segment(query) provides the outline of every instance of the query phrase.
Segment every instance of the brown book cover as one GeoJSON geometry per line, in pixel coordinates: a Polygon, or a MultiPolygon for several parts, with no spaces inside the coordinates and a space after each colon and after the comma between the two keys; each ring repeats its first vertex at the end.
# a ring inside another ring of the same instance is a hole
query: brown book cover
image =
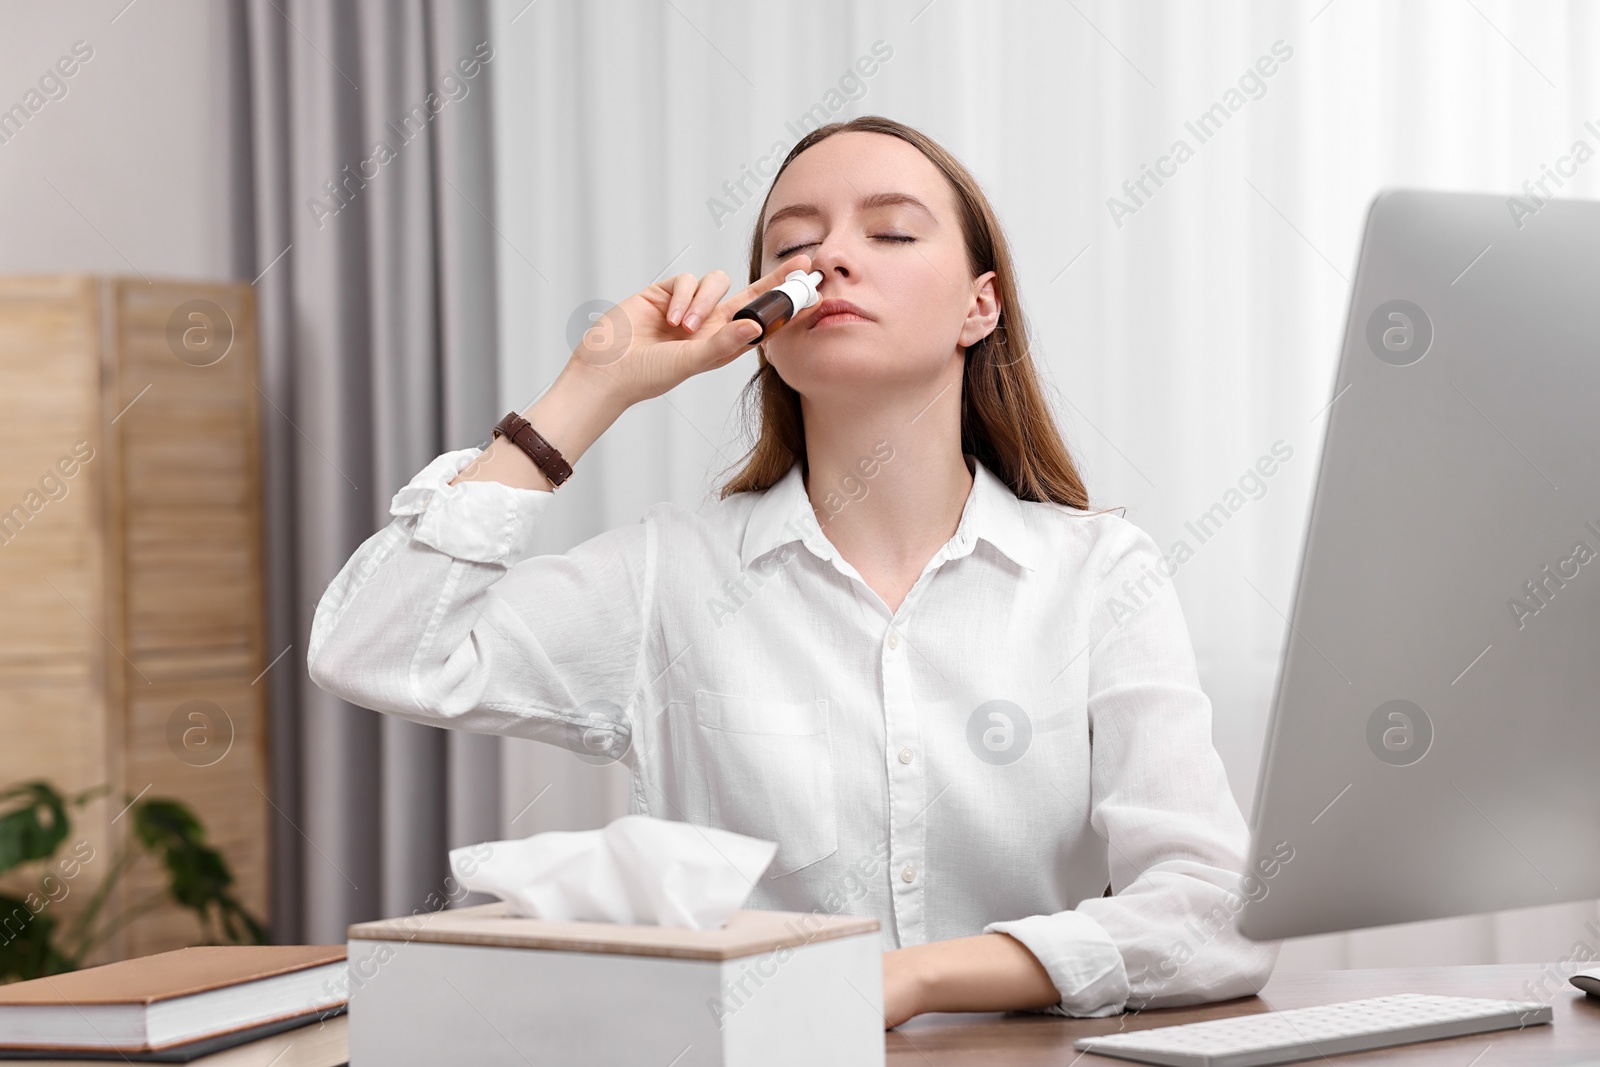
{"type": "Polygon", "coordinates": [[[215,1018],[211,1025],[182,1036],[152,1043],[148,1028],[148,1012],[154,1004],[272,979],[297,972],[343,963],[347,953],[344,945],[246,946],[190,947],[0,987],[0,1059],[13,1059],[20,1050],[107,1050],[130,1054],[191,1047],[215,1038],[207,1048],[227,1046],[226,1035],[234,1035],[234,1043],[279,1029],[289,1020],[307,1018],[343,1004],[343,998],[330,998],[326,1005],[297,1005],[270,1018],[235,1015],[215,1018]],[[30,1011],[54,1012],[69,1008],[100,1035],[90,1016],[96,1011],[137,1011],[145,1020],[140,1027],[143,1038],[120,1037],[87,1043],[73,1037],[44,1037],[25,1021],[30,1011]],[[20,1030],[8,1023],[8,1018],[20,1024],[20,1030]]]}
{"type": "Polygon", "coordinates": [[[339,945],[229,946],[205,946],[189,947],[52,976],[0,986],[0,1007],[43,1005],[145,1004],[271,977],[344,960],[347,946],[339,945]]]}

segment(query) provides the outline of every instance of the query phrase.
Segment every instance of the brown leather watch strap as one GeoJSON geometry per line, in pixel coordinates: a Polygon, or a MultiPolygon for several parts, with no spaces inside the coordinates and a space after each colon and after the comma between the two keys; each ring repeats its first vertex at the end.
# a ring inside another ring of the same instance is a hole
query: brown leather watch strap
{"type": "Polygon", "coordinates": [[[572,473],[572,468],[562,455],[519,414],[514,411],[508,413],[494,428],[493,437],[505,436],[528,455],[555,487],[559,487],[572,473]]]}

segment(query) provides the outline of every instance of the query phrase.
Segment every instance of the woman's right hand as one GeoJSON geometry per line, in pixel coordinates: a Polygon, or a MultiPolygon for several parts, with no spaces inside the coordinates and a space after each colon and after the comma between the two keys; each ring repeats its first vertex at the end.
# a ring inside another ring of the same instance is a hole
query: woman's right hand
{"type": "MultiPolygon", "coordinates": [[[[718,302],[730,283],[727,274],[715,270],[700,279],[689,273],[650,286],[610,309],[589,329],[555,382],[522,414],[574,467],[582,455],[630,405],[665,393],[690,376],[731,363],[748,345],[759,326],[746,320],[733,321],[733,315],[755,297],[779,285],[790,270],[810,270],[810,257],[798,253],[726,301],[718,302]]],[[[554,486],[521,449],[502,438],[491,441],[485,450],[453,478],[450,484],[472,481],[495,481],[518,488],[551,491],[554,486]]]]}
{"type": "Polygon", "coordinates": [[[810,270],[810,256],[797,253],[731,298],[721,300],[731,281],[726,273],[716,269],[699,279],[689,272],[650,285],[607,311],[588,329],[572,354],[573,369],[599,378],[624,406],[662,395],[691,376],[726,365],[745,350],[760,328],[749,320],[733,321],[733,315],[756,297],[778,286],[791,270],[810,270]]]}

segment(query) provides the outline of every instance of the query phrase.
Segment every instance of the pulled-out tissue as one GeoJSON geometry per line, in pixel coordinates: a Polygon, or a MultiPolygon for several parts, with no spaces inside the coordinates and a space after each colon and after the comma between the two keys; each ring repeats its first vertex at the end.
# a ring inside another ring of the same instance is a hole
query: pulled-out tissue
{"type": "Polygon", "coordinates": [[[720,928],[744,901],[775,855],[778,844],[725,830],[634,814],[619,817],[602,829],[586,831],[546,831],[529,837],[451,849],[449,856],[453,874],[464,888],[496,895],[509,904],[508,911],[526,917],[565,921],[584,920],[711,929],[720,928]]]}

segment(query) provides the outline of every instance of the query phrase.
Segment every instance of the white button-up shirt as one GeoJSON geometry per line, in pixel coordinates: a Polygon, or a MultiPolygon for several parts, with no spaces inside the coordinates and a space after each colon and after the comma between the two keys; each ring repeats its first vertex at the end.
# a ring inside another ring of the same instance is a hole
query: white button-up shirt
{"type": "MultiPolygon", "coordinates": [[[[1148,535],[1119,516],[1021,499],[969,455],[974,482],[956,529],[893,612],[829,542],[806,495],[798,463],[768,491],[736,494],[692,511],[667,502],[562,554],[532,555],[532,534],[557,494],[485,482],[447,483],[479,450],[442,454],[393,498],[391,524],[364,543],[328,587],[316,611],[307,662],[315,683],[349,701],[418,722],[560,743],[590,762],[622,760],[632,772],[630,811],[724,828],[779,843],[746,907],[877,917],[885,949],[990,932],[1009,933],[1038,957],[1062,995],[1047,1011],[1088,1017],[1252,994],[1268,979],[1279,946],[1242,939],[1232,921],[1243,906],[1248,832],[1211,739],[1211,713],[1169,567],[1148,535]]],[[[851,505],[836,495],[825,511],[851,505]]]]}

